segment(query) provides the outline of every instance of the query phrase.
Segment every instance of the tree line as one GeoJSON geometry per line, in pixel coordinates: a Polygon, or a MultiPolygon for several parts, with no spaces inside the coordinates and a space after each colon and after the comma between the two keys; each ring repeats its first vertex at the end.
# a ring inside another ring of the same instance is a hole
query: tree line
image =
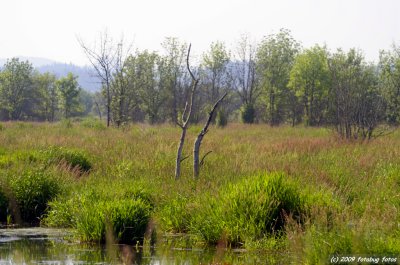
{"type": "MultiPolygon", "coordinates": [[[[292,37],[289,30],[283,29],[277,33],[266,36],[257,44],[244,34],[230,52],[223,42],[214,42],[207,51],[200,56],[199,61],[192,71],[199,81],[192,107],[191,122],[196,123],[205,120],[214,102],[227,92],[225,98],[212,121],[224,126],[228,120],[240,120],[246,123],[267,123],[273,126],[288,123],[292,125],[303,124],[310,126],[332,126],[344,138],[371,138],[380,124],[398,125],[400,121],[400,48],[395,45],[389,50],[381,51],[378,64],[367,62],[361,50],[357,49],[330,51],[326,46],[316,45],[305,49],[292,37]]],[[[165,122],[178,123],[190,94],[193,81],[185,66],[187,44],[175,38],[166,38],[162,45],[162,51],[134,50],[122,40],[116,42],[106,34],[102,34],[98,43],[91,46],[79,40],[81,45],[102,83],[101,92],[82,97],[83,89],[74,96],[72,92],[62,93],[68,86],[60,83],[77,81],[71,76],[56,81],[50,74],[38,75],[28,63],[12,59],[3,67],[0,76],[1,119],[32,119],[53,121],[60,118],[91,113],[107,120],[107,125],[119,126],[125,123],[146,121],[153,124],[165,122]],[[75,100],[67,101],[68,96],[75,100]]]]}
{"type": "Polygon", "coordinates": [[[77,77],[69,73],[66,77],[58,78],[53,74],[49,73],[40,74],[28,61],[21,61],[17,58],[12,58],[5,63],[0,72],[0,117],[1,121],[16,120],[47,121],[51,122],[70,117],[88,115],[92,108],[93,102],[92,95],[80,88],[77,81],[77,77]]]}

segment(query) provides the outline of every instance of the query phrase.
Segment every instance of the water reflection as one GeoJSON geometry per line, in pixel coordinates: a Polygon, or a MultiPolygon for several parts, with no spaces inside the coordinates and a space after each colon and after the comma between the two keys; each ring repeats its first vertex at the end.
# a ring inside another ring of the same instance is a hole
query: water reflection
{"type": "Polygon", "coordinates": [[[51,265],[94,264],[136,264],[141,265],[174,264],[190,265],[193,264],[239,264],[284,264],[282,257],[274,255],[259,255],[256,253],[247,253],[197,249],[193,250],[183,249],[174,249],[168,246],[153,248],[147,248],[143,249],[128,245],[112,245],[108,246],[70,243],[64,240],[62,234],[58,234],[49,229],[45,234],[40,231],[33,230],[31,233],[11,232],[6,233],[4,229],[0,231],[0,265],[23,264],[47,264],[51,265]]]}

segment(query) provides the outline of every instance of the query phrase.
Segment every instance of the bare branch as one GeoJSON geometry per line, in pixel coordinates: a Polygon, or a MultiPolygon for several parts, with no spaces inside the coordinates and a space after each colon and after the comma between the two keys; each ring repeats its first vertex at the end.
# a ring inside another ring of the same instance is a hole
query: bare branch
{"type": "Polygon", "coordinates": [[[208,128],[211,121],[214,113],[216,109],[222,100],[226,97],[227,93],[225,93],[222,97],[217,100],[209,114],[208,118],[203,128],[197,137],[194,144],[193,155],[193,174],[195,178],[198,178],[200,169],[200,166],[201,162],[199,162],[199,156],[201,143],[203,138],[208,131],[208,128]]]}
{"type": "Polygon", "coordinates": [[[188,49],[186,62],[187,64],[187,69],[192,79],[192,88],[189,101],[190,102],[186,101],[186,102],[184,110],[182,114],[182,119],[181,123],[183,124],[178,123],[182,130],[181,136],[178,148],[176,160],[175,175],[175,179],[179,179],[180,175],[180,170],[181,162],[188,157],[181,159],[183,148],[189,121],[192,114],[192,109],[193,105],[194,97],[199,81],[199,79],[196,79],[191,70],[190,69],[189,60],[190,56],[191,44],[190,44],[188,49]]]}
{"type": "Polygon", "coordinates": [[[192,80],[196,81],[197,80],[192,72],[190,68],[189,62],[189,58],[191,49],[191,44],[189,44],[189,48],[188,49],[186,61],[187,65],[187,70],[188,68],[189,73],[191,76],[192,80]]]}
{"type": "Polygon", "coordinates": [[[206,153],[202,158],[200,162],[200,166],[202,166],[203,165],[205,160],[204,159],[211,153],[213,152],[211,151],[210,151],[206,153]]]}
{"type": "Polygon", "coordinates": [[[188,158],[190,157],[188,156],[187,156],[183,158],[179,161],[181,162],[187,159],[188,158]]]}
{"type": "Polygon", "coordinates": [[[222,97],[218,99],[218,100],[214,105],[212,109],[209,114],[208,118],[205,124],[201,133],[203,136],[208,132],[208,127],[212,119],[214,113],[216,109],[222,100],[226,97],[227,93],[226,91],[222,97]]]}

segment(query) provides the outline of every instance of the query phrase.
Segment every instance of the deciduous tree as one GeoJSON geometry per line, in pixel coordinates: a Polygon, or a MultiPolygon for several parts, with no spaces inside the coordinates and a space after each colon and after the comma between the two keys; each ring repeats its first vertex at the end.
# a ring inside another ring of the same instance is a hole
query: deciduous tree
{"type": "Polygon", "coordinates": [[[392,50],[388,51],[381,51],[380,56],[379,66],[380,72],[381,90],[385,98],[387,106],[386,113],[387,121],[392,124],[400,124],[400,47],[393,44],[392,50]]]}
{"type": "Polygon", "coordinates": [[[311,126],[318,125],[325,119],[324,115],[326,114],[328,106],[328,94],[330,86],[330,77],[328,65],[328,54],[326,48],[317,45],[313,47],[305,50],[296,57],[294,64],[290,72],[290,80],[287,86],[291,89],[302,104],[306,119],[306,124],[311,126]]]}
{"type": "Polygon", "coordinates": [[[64,118],[69,118],[77,111],[79,111],[79,97],[80,89],[78,85],[77,78],[71,72],[65,77],[61,78],[56,82],[58,90],[60,94],[60,106],[64,114],[64,118]]]}
{"type": "Polygon", "coordinates": [[[291,35],[289,30],[281,29],[279,33],[270,35],[263,39],[257,51],[257,71],[259,75],[261,85],[266,93],[267,119],[271,125],[277,125],[281,123],[285,120],[288,110],[288,103],[292,97],[291,92],[287,87],[290,76],[290,72],[294,62],[295,57],[299,51],[300,45],[291,35]]]}

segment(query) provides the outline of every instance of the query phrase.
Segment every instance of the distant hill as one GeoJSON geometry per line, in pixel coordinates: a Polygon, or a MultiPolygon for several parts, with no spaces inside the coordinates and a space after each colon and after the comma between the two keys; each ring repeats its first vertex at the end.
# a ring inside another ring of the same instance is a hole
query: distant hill
{"type": "MultiPolygon", "coordinates": [[[[35,57],[18,56],[14,56],[18,58],[19,58],[20,61],[29,61],[34,67],[38,67],[46,65],[51,65],[49,64],[57,63],[56,61],[45,58],[35,57]]],[[[6,63],[7,59],[3,58],[0,58],[0,66],[2,66],[6,63]]]]}
{"type": "MultiPolygon", "coordinates": [[[[95,92],[100,90],[101,85],[99,80],[94,74],[94,68],[87,66],[79,66],[72,64],[61,63],[45,58],[31,57],[17,56],[22,61],[29,61],[40,73],[49,72],[55,74],[58,78],[66,76],[70,71],[73,75],[78,76],[78,82],[81,87],[86,90],[91,92],[95,92]]],[[[6,63],[7,59],[0,58],[0,68],[6,63]]]]}
{"type": "Polygon", "coordinates": [[[45,65],[35,68],[42,73],[47,72],[54,73],[57,77],[61,77],[66,76],[70,71],[73,75],[78,76],[78,82],[81,87],[86,90],[91,92],[95,92],[100,90],[101,84],[98,78],[94,76],[94,72],[93,68],[87,66],[83,66],[83,67],[71,64],[53,63],[54,64],[45,65]]]}

